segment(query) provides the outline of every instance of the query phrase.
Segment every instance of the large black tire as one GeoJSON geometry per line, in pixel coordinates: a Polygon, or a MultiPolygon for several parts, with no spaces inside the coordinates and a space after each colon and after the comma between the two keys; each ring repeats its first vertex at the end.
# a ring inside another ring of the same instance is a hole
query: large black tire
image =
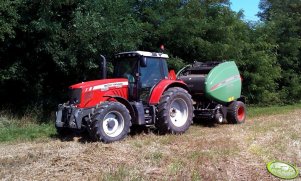
{"type": "Polygon", "coordinates": [[[69,136],[72,132],[69,128],[63,127],[59,127],[55,126],[56,130],[58,136],[62,138],[63,137],[69,136]]]}
{"type": "Polygon", "coordinates": [[[158,107],[157,120],[155,123],[155,125],[158,130],[160,134],[164,134],[168,133],[177,134],[184,133],[189,128],[192,123],[193,113],[193,105],[192,100],[190,95],[185,89],[177,87],[173,87],[164,92],[159,102],[158,107]]]}
{"type": "Polygon", "coordinates": [[[94,140],[103,141],[101,142],[108,143],[121,140],[125,138],[129,132],[130,131],[131,121],[131,117],[129,112],[127,108],[122,104],[118,102],[103,102],[97,109],[92,117],[91,133],[90,134],[94,140]]]}
{"type": "Polygon", "coordinates": [[[233,101],[229,106],[228,108],[227,119],[228,122],[234,124],[241,124],[245,122],[246,116],[246,107],[244,103],[240,101],[233,101]]]}

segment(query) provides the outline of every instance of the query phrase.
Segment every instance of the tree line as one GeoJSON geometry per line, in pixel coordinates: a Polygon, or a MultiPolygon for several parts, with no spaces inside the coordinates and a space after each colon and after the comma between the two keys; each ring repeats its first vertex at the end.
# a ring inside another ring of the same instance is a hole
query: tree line
{"type": "Polygon", "coordinates": [[[243,11],[237,12],[231,10],[229,0],[125,0],[38,0],[34,1],[26,0],[2,0],[0,4],[0,98],[2,107],[17,110],[23,110],[33,106],[45,111],[54,110],[56,104],[66,100],[68,86],[81,81],[97,79],[99,75],[99,53],[111,59],[115,53],[134,50],[158,51],[161,44],[165,44],[165,51],[171,57],[168,61],[171,68],[178,70],[185,65],[195,61],[210,61],[235,60],[239,67],[243,78],[243,94],[248,98],[248,103],[264,105],[292,103],[300,101],[301,97],[301,0],[260,0],[259,22],[245,21],[243,11]]]}

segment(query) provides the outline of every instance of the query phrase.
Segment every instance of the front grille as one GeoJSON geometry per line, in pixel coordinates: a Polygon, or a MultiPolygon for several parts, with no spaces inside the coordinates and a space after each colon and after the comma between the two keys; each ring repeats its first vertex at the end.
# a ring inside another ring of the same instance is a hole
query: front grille
{"type": "Polygon", "coordinates": [[[81,95],[82,89],[80,88],[76,88],[78,89],[70,89],[69,92],[69,103],[72,104],[79,104],[81,99],[81,95]]]}

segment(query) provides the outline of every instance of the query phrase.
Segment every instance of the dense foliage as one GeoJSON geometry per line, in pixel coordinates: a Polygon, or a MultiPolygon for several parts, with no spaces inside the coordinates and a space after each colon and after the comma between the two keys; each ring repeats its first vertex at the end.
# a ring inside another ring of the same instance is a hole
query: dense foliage
{"type": "Polygon", "coordinates": [[[54,110],[57,103],[62,102],[65,98],[68,86],[77,82],[98,78],[98,57],[100,53],[110,58],[116,53],[123,51],[137,50],[156,51],[161,44],[165,45],[167,53],[172,57],[169,61],[170,67],[177,69],[195,60],[201,61],[234,59],[240,67],[244,81],[243,93],[248,97],[249,103],[261,104],[265,105],[269,104],[295,102],[301,100],[301,61],[301,0],[261,0],[259,15],[262,21],[256,22],[246,22],[243,18],[243,12],[235,12],[231,10],[229,0],[151,0],[147,1],[135,0],[95,0],[91,1],[75,0],[57,0],[41,1],[17,0],[13,1],[3,0],[0,4],[0,97],[2,106],[8,106],[12,109],[22,109],[34,105],[42,110],[54,110]]]}

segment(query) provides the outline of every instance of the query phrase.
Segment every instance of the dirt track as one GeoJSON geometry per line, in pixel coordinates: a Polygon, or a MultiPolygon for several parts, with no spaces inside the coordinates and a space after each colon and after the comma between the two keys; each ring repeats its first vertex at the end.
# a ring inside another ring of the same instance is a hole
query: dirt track
{"type": "Polygon", "coordinates": [[[0,144],[0,179],[5,180],[108,180],[222,180],[278,180],[266,171],[266,162],[274,160],[281,160],[301,166],[301,110],[297,110],[285,115],[267,116],[247,120],[246,124],[240,125],[216,125],[212,127],[204,124],[194,124],[186,134],[160,136],[150,133],[129,137],[124,141],[111,144],[93,143],[88,142],[84,138],[76,137],[69,141],[65,141],[55,138],[35,142],[0,144]]]}

